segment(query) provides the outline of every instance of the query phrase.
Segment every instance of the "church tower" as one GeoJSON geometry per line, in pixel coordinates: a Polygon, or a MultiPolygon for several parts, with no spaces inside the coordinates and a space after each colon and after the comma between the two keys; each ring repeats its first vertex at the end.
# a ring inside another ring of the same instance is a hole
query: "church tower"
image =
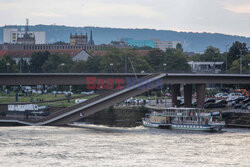
{"type": "Polygon", "coordinates": [[[92,30],[91,29],[90,35],[90,39],[88,43],[90,45],[94,45],[94,42],[92,34],[92,30]]]}

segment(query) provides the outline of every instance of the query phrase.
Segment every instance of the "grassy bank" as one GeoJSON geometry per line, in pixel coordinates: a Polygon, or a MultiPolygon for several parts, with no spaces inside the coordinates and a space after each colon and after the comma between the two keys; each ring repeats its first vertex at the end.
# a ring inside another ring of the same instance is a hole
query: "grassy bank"
{"type": "MultiPolygon", "coordinates": [[[[18,98],[18,102],[29,102],[34,101],[32,102],[46,101],[57,100],[66,98],[67,97],[63,94],[57,94],[56,96],[51,94],[34,94],[31,96],[19,96],[18,98]]],[[[66,100],[54,102],[50,102],[41,104],[39,105],[48,105],[54,107],[69,107],[74,105],[75,103],[75,99],[71,99],[73,100],[70,100],[70,103],[66,100]]],[[[0,104],[5,104],[12,103],[16,102],[16,98],[14,94],[3,95],[3,93],[0,97],[0,104]]],[[[98,95],[90,95],[88,96],[83,97],[80,99],[90,99],[98,95]]],[[[74,94],[70,97],[75,97],[80,96],[80,94],[74,94]]]]}

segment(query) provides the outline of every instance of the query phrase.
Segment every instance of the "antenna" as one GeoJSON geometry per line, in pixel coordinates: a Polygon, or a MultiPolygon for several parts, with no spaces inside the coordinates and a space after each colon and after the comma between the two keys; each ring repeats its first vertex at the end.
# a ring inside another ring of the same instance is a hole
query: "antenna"
{"type": "Polygon", "coordinates": [[[29,29],[29,20],[30,19],[26,18],[26,23],[25,32],[28,33],[29,29]]]}

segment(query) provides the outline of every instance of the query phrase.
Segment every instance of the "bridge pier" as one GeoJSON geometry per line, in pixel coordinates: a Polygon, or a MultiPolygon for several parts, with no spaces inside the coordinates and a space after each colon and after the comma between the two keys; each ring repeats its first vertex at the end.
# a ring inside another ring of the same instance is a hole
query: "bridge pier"
{"type": "Polygon", "coordinates": [[[177,106],[178,102],[177,100],[177,96],[181,95],[180,94],[180,84],[175,84],[171,85],[172,100],[172,107],[173,107],[177,106]]]}
{"type": "Polygon", "coordinates": [[[206,85],[204,84],[196,84],[196,88],[197,98],[197,107],[202,108],[204,108],[205,100],[205,89],[206,85]]]}
{"type": "Polygon", "coordinates": [[[192,107],[192,84],[185,84],[184,87],[184,106],[189,108],[192,107]]]}

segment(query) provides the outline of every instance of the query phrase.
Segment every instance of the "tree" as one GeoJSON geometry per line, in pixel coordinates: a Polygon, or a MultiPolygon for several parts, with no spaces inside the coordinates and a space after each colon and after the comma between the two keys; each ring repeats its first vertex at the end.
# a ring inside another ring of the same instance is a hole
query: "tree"
{"type": "Polygon", "coordinates": [[[149,54],[146,58],[147,61],[151,66],[154,70],[154,72],[157,72],[162,71],[163,67],[163,65],[165,62],[165,52],[159,49],[152,49],[149,53],[149,54]]]}
{"type": "Polygon", "coordinates": [[[248,49],[247,48],[246,43],[240,43],[239,41],[235,41],[237,42],[234,42],[232,46],[230,47],[228,55],[228,65],[231,66],[233,62],[233,61],[237,60],[240,56],[246,55],[248,53],[248,49]]]}
{"type": "Polygon", "coordinates": [[[128,65],[128,72],[133,72],[132,65],[132,64],[130,64],[133,63],[134,69],[135,67],[135,72],[138,73],[143,72],[141,71],[148,73],[152,72],[153,70],[153,69],[150,65],[145,59],[143,56],[129,56],[131,63],[129,62],[128,65]]]}
{"type": "Polygon", "coordinates": [[[203,61],[210,62],[208,61],[214,62],[219,61],[223,61],[223,57],[221,56],[220,51],[219,49],[212,46],[208,46],[210,47],[207,47],[204,53],[204,56],[205,60],[203,61]]]}
{"type": "Polygon", "coordinates": [[[87,64],[86,61],[78,61],[74,63],[72,67],[72,70],[71,71],[76,73],[80,73],[85,72],[87,71],[86,67],[87,69],[86,64],[87,64]]]}
{"type": "Polygon", "coordinates": [[[180,50],[178,51],[183,52],[183,48],[181,44],[182,43],[177,43],[176,48],[176,50],[180,50]]]}
{"type": "Polygon", "coordinates": [[[9,56],[5,56],[1,59],[0,60],[0,72],[3,73],[9,73],[18,72],[18,66],[17,66],[15,61],[9,56]]]}
{"type": "Polygon", "coordinates": [[[42,73],[43,71],[42,67],[46,60],[47,62],[48,58],[48,56],[51,54],[47,51],[43,52],[34,52],[32,55],[30,62],[30,68],[31,72],[38,73],[42,73]]]}
{"type": "MultiPolygon", "coordinates": [[[[244,58],[243,56],[242,63],[242,73],[250,73],[250,67],[248,65],[250,62],[250,54],[246,55],[244,58]]],[[[234,60],[232,64],[230,69],[228,70],[232,73],[240,73],[240,60],[238,59],[236,60],[234,60]]]]}
{"type": "Polygon", "coordinates": [[[102,56],[92,56],[90,57],[89,57],[86,63],[86,71],[92,73],[97,73],[101,71],[100,68],[100,63],[102,59],[102,56]]]}
{"type": "Polygon", "coordinates": [[[23,73],[28,73],[30,71],[30,67],[27,61],[22,59],[22,57],[18,63],[19,71],[23,73]]]}
{"type": "Polygon", "coordinates": [[[166,51],[167,52],[164,62],[166,62],[166,68],[167,72],[191,72],[191,68],[187,61],[188,59],[189,58],[185,55],[179,50],[180,51],[176,50],[176,51],[171,49],[166,51]]]}
{"type": "Polygon", "coordinates": [[[119,73],[124,72],[125,65],[124,62],[124,53],[120,50],[115,48],[113,49],[108,50],[108,52],[102,57],[102,61],[100,62],[100,66],[101,72],[117,72],[119,73]]]}
{"type": "Polygon", "coordinates": [[[45,72],[53,73],[58,72],[62,72],[64,73],[71,72],[71,68],[73,64],[73,60],[72,60],[71,56],[67,55],[63,55],[53,54],[54,55],[49,55],[47,60],[44,63],[42,67],[42,70],[45,72]]]}

